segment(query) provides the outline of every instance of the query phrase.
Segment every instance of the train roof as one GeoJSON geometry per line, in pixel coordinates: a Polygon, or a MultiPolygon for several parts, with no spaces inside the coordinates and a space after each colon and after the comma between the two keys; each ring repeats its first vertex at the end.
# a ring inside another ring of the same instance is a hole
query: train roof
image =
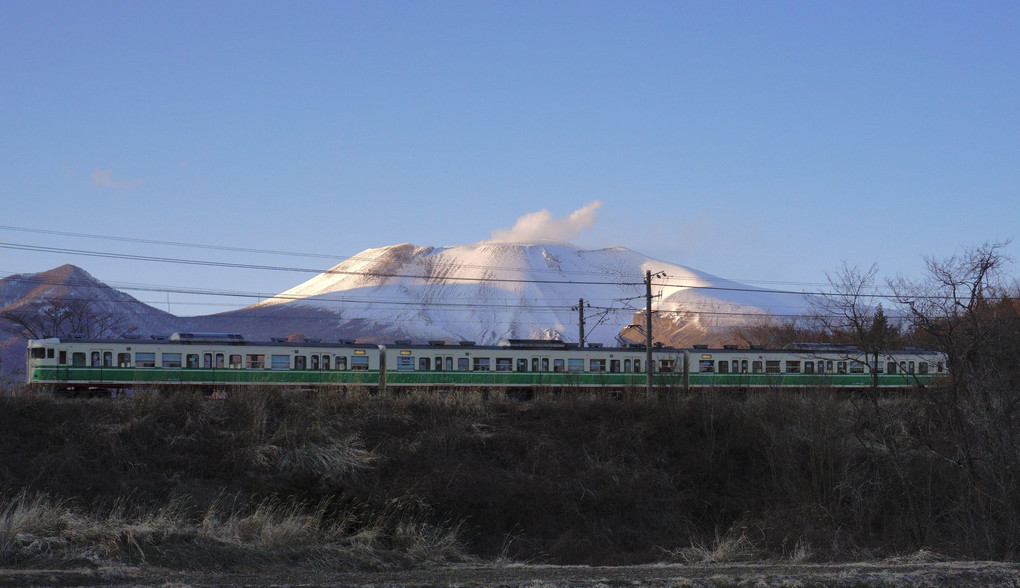
{"type": "MultiPolygon", "coordinates": [[[[137,334],[130,334],[117,338],[88,338],[76,335],[29,340],[29,346],[64,343],[123,344],[127,343],[146,344],[220,345],[231,347],[250,346],[289,348],[334,348],[339,346],[368,349],[380,347],[399,349],[429,350],[438,353],[453,353],[464,347],[496,351],[525,350],[574,350],[624,352],[642,352],[646,349],[643,344],[609,347],[596,343],[582,348],[576,343],[559,340],[531,339],[505,339],[493,345],[480,345],[467,340],[450,343],[442,340],[419,342],[404,339],[386,343],[358,342],[353,339],[343,338],[333,341],[323,341],[319,339],[308,339],[301,341],[292,341],[282,337],[275,337],[268,341],[247,340],[241,334],[219,333],[178,332],[168,335],[152,335],[144,337],[137,334]]],[[[841,353],[849,356],[864,355],[863,351],[853,346],[818,343],[792,343],[781,349],[769,349],[756,345],[742,347],[730,344],[717,347],[697,344],[687,348],[675,348],[656,345],[652,351],[682,353],[686,351],[696,353],[725,355],[764,352],[783,352],[804,354],[821,353],[841,353]]],[[[886,350],[881,353],[929,355],[940,354],[936,351],[910,347],[896,350],[886,350]]]]}

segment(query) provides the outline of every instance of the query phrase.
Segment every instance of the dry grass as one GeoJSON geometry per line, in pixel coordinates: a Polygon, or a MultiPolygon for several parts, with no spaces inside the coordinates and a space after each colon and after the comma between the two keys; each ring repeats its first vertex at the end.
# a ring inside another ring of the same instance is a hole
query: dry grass
{"type": "MultiPolygon", "coordinates": [[[[31,496],[21,494],[3,502],[0,511],[0,565],[86,560],[93,562],[145,562],[192,559],[196,548],[214,554],[228,550],[240,565],[272,560],[283,554],[297,554],[312,557],[325,551],[368,555],[367,559],[379,559],[378,554],[393,548],[419,561],[461,561],[466,560],[458,526],[435,526],[424,520],[410,517],[394,522],[382,518],[361,526],[350,513],[339,513],[326,502],[311,506],[289,499],[268,498],[249,508],[236,508],[223,513],[220,503],[215,504],[204,513],[196,513],[182,500],[152,510],[129,506],[119,501],[110,508],[74,508],[43,495],[31,496]]],[[[206,560],[198,558],[193,565],[206,565],[206,560]]]]}
{"type": "Polygon", "coordinates": [[[0,490],[0,556],[3,561],[31,561],[61,553],[90,558],[135,560],[172,559],[184,549],[209,551],[228,561],[271,558],[285,552],[308,558],[324,557],[324,549],[386,562],[385,552],[421,562],[478,557],[501,561],[622,564],[671,559],[687,562],[728,562],[765,559],[799,562],[937,552],[985,559],[1015,557],[1020,548],[1020,424],[977,408],[946,411],[937,395],[870,398],[830,392],[803,393],[755,392],[739,396],[703,393],[650,399],[641,394],[539,394],[525,403],[499,394],[410,392],[377,396],[365,390],[324,390],[315,394],[256,387],[211,400],[195,394],[139,393],[134,398],[102,401],[57,400],[38,396],[0,399],[0,465],[5,473],[0,490]]]}

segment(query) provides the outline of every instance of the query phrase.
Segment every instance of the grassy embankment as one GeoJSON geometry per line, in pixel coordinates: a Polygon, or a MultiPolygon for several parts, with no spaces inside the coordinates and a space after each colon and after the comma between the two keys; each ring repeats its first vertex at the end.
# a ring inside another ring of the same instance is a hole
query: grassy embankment
{"type": "Polygon", "coordinates": [[[705,393],[650,401],[643,397],[539,396],[527,403],[471,394],[377,396],[326,391],[314,396],[261,388],[216,401],[193,394],[140,394],[127,400],[64,400],[36,395],[0,399],[0,565],[37,566],[120,563],[229,569],[287,562],[365,569],[473,559],[562,563],[617,564],[657,561],[726,561],[775,558],[797,561],[863,559],[928,550],[954,557],[1014,558],[1020,541],[1020,428],[1009,420],[955,403],[950,410],[938,392],[878,399],[823,391],[811,393],[759,392],[738,396],[705,393]]]}

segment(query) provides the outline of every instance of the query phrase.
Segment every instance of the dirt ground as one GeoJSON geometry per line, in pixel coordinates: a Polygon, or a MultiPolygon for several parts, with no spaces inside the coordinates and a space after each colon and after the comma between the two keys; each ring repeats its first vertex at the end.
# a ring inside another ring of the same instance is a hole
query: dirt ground
{"type": "Polygon", "coordinates": [[[928,563],[790,564],[786,563],[660,565],[608,567],[509,565],[460,565],[397,571],[373,572],[342,572],[323,569],[276,569],[246,572],[190,571],[135,567],[67,570],[28,570],[0,569],[0,586],[156,586],[160,587],[327,586],[430,587],[434,586],[527,587],[611,587],[615,586],[700,587],[751,586],[755,587],[862,586],[987,586],[1020,587],[1020,564],[995,562],[936,562],[928,563]]]}

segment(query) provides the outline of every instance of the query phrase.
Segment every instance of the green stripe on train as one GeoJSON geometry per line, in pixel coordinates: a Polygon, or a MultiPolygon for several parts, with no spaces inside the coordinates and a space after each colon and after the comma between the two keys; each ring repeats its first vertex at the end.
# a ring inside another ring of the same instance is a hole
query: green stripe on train
{"type": "Polygon", "coordinates": [[[379,375],[377,371],[250,370],[228,369],[101,368],[83,367],[41,367],[35,369],[33,380],[42,383],[66,384],[131,385],[173,383],[200,385],[241,384],[324,385],[370,385],[378,383],[379,375]]]}
{"type": "MultiPolygon", "coordinates": [[[[135,385],[167,383],[200,385],[243,384],[316,385],[378,385],[379,371],[276,370],[165,368],[106,368],[57,366],[36,368],[32,380],[39,383],[95,385],[135,385]]],[[[387,385],[398,386],[451,387],[489,386],[496,387],[577,387],[638,388],[645,386],[647,376],[642,373],[484,372],[445,371],[441,372],[387,371],[387,385]]],[[[873,378],[867,374],[718,374],[696,373],[689,376],[691,387],[767,388],[772,387],[870,387],[873,378]]],[[[905,387],[931,383],[936,375],[884,374],[879,376],[879,385],[883,387],[905,387]]],[[[683,374],[658,373],[652,378],[656,387],[677,388],[683,387],[683,374]]]]}

